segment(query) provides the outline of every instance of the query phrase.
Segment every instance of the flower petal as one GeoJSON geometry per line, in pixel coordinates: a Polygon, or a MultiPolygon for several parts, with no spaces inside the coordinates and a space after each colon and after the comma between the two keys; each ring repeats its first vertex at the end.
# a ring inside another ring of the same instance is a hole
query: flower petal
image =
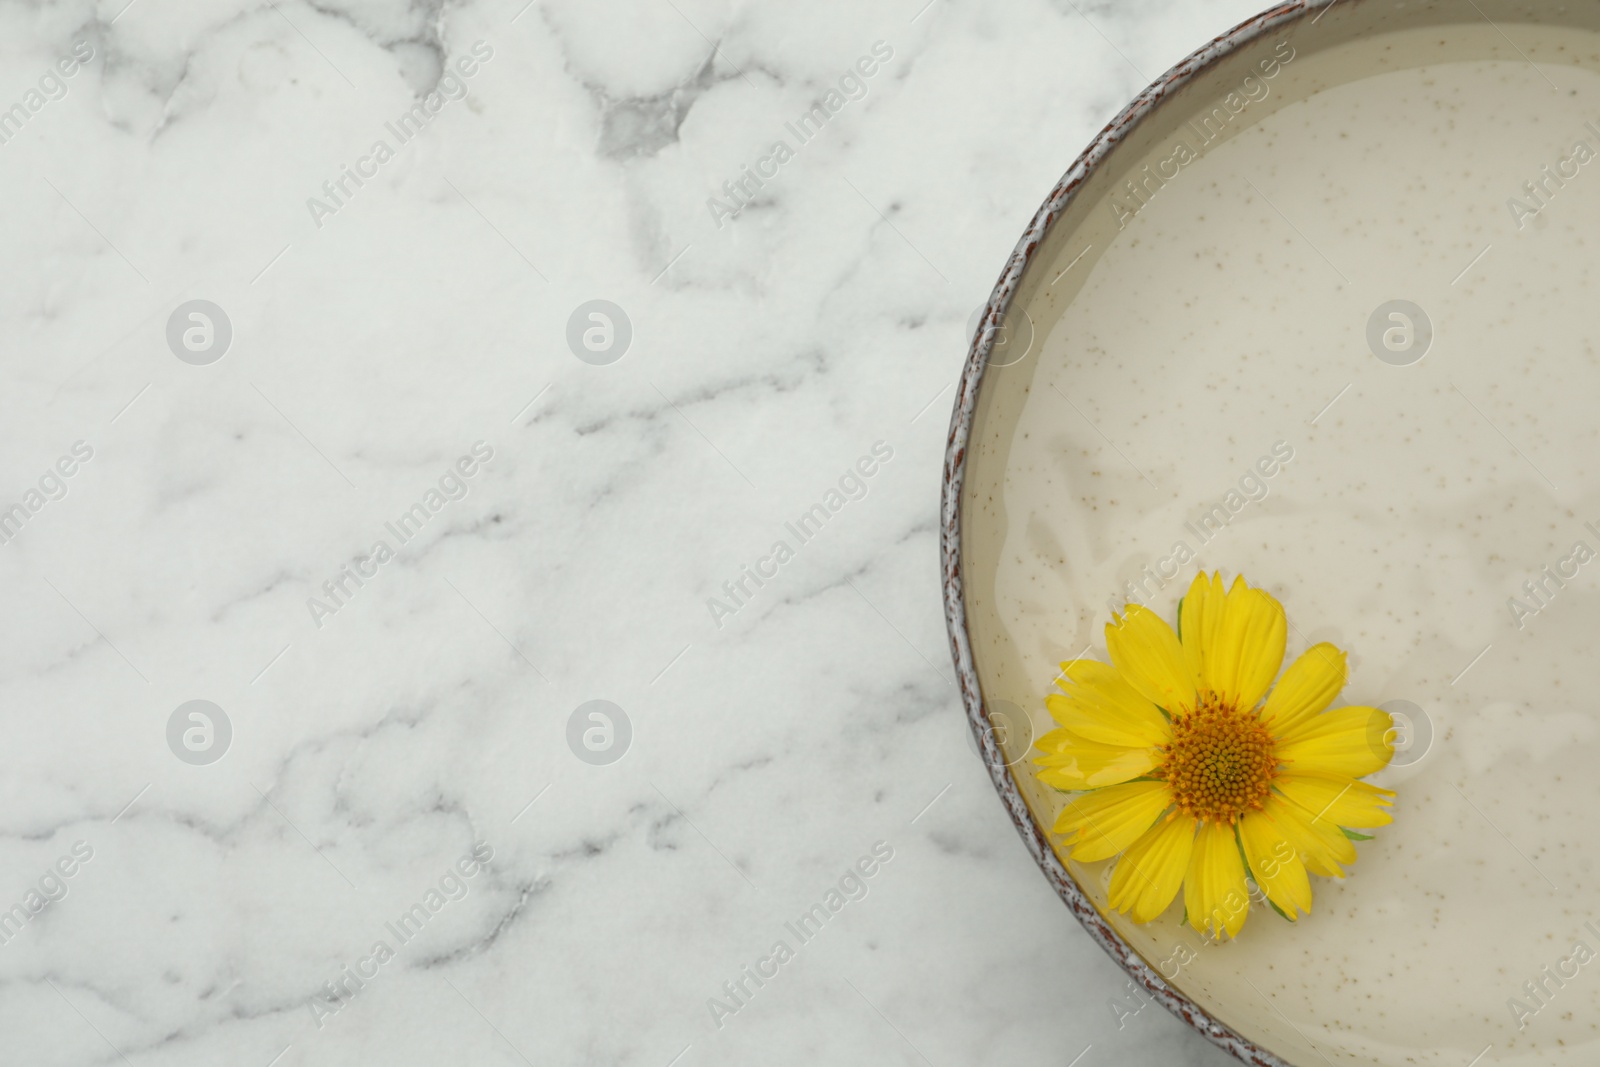
{"type": "Polygon", "coordinates": [[[1388,714],[1374,707],[1347,706],[1312,717],[1286,733],[1280,740],[1277,753],[1293,774],[1329,774],[1362,777],[1380,770],[1389,763],[1393,753],[1393,720],[1388,714]]]}
{"type": "Polygon", "coordinates": [[[1216,638],[1226,597],[1219,571],[1208,576],[1202,572],[1197,574],[1181,603],[1179,632],[1182,648],[1196,678],[1206,679],[1205,667],[1206,657],[1216,648],[1216,638]]]}
{"type": "Polygon", "coordinates": [[[1080,737],[1105,744],[1144,748],[1167,743],[1171,738],[1170,724],[1153,703],[1139,694],[1111,665],[1093,660],[1080,660],[1062,664],[1064,694],[1051,694],[1046,697],[1047,708],[1058,723],[1080,737]]]}
{"type": "Polygon", "coordinates": [[[1130,914],[1135,923],[1147,923],[1161,915],[1176,897],[1188,867],[1195,836],[1195,818],[1180,815],[1164,821],[1148,831],[1126,851],[1118,861],[1109,886],[1109,903],[1112,908],[1130,914]]]}
{"type": "Polygon", "coordinates": [[[1297,849],[1302,861],[1311,872],[1326,877],[1344,878],[1344,871],[1340,864],[1353,864],[1356,859],[1355,846],[1335,824],[1324,819],[1315,819],[1315,813],[1305,811],[1294,802],[1282,797],[1272,797],[1267,801],[1265,808],[1297,849]]]}
{"type": "Polygon", "coordinates": [[[1314,822],[1325,822],[1330,826],[1363,829],[1389,825],[1393,817],[1387,809],[1396,793],[1341,775],[1314,775],[1299,773],[1284,773],[1275,783],[1285,797],[1310,814],[1314,822]]]}
{"type": "Polygon", "coordinates": [[[1170,787],[1162,780],[1120,784],[1084,794],[1067,805],[1058,817],[1054,829],[1059,834],[1076,833],[1067,843],[1072,846],[1071,858],[1083,862],[1092,862],[1109,858],[1125,850],[1149,829],[1171,803],[1170,787]]]}
{"type": "Polygon", "coordinates": [[[1267,809],[1245,813],[1238,822],[1239,836],[1251,875],[1272,902],[1292,921],[1298,918],[1297,911],[1309,912],[1313,897],[1305,867],[1294,844],[1269,812],[1270,800],[1267,809]]]}
{"type": "Polygon", "coordinates": [[[1209,928],[1235,936],[1243,926],[1249,912],[1249,898],[1244,865],[1236,841],[1233,827],[1226,823],[1203,821],[1197,834],[1184,884],[1185,904],[1189,924],[1202,935],[1209,928]]]}
{"type": "Polygon", "coordinates": [[[1106,626],[1107,645],[1112,662],[1125,680],[1147,700],[1171,712],[1194,706],[1198,678],[1187,661],[1177,637],[1169,625],[1154,612],[1140,605],[1128,605],[1123,617],[1106,626]]]}
{"type": "Polygon", "coordinates": [[[1283,674],[1268,696],[1261,715],[1261,720],[1270,727],[1274,735],[1280,737],[1313,716],[1324,711],[1344,687],[1347,676],[1346,654],[1331,643],[1324,642],[1314,646],[1299,656],[1283,674]]]}
{"type": "Polygon", "coordinates": [[[1239,576],[1227,595],[1213,648],[1206,650],[1206,685],[1227,702],[1244,709],[1253,709],[1266,694],[1282,663],[1286,641],[1287,623],[1281,604],[1264,590],[1250,588],[1239,576]]]}
{"type": "Polygon", "coordinates": [[[1154,747],[1136,748],[1105,744],[1077,737],[1066,729],[1050,731],[1036,745],[1044,755],[1033,761],[1042,768],[1037,777],[1045,784],[1061,790],[1082,791],[1118,784],[1145,774],[1156,767],[1160,754],[1154,747]]]}

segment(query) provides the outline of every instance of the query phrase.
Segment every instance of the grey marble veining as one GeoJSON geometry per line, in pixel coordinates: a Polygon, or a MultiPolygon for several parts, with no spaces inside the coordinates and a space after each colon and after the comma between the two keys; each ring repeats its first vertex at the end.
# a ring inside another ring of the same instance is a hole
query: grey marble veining
{"type": "Polygon", "coordinates": [[[1090,136],[1152,76],[1254,10],[1245,2],[735,5],[684,2],[103,2],[0,6],[0,206],[5,248],[0,579],[6,592],[0,796],[0,1062],[32,1065],[625,1064],[1221,1064],[1227,1060],[1157,1008],[1114,1010],[1124,982],[1033,870],[974,756],[953,687],[939,603],[936,520],[939,462],[967,324],[1036,204],[1090,136]]]}

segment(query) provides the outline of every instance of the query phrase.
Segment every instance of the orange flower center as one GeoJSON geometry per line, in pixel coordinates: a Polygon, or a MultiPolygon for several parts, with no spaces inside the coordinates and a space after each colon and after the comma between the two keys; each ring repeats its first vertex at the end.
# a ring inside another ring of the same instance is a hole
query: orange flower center
{"type": "Polygon", "coordinates": [[[1180,813],[1208,821],[1233,823],[1247,811],[1260,809],[1268,795],[1279,764],[1272,735],[1252,711],[1242,711],[1221,702],[1213,693],[1205,692],[1197,709],[1172,719],[1172,741],[1166,747],[1165,774],[1180,813]]]}

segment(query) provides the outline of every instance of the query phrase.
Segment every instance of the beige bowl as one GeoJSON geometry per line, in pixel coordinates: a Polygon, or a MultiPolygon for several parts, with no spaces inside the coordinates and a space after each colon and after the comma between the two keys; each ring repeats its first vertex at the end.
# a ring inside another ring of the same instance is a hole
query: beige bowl
{"type": "Polygon", "coordinates": [[[1589,312],[1600,296],[1600,2],[1342,0],[1282,4],[1209,44],[1154,83],[1089,145],[1045,201],[1003,271],[968,357],[951,428],[943,496],[945,600],[954,656],[969,716],[996,787],[1043,872],[1086,929],[1154,998],[1244,1061],[1261,1064],[1600,1064],[1600,866],[1589,821],[1600,803],[1600,725],[1592,697],[1600,682],[1590,637],[1600,632],[1600,430],[1600,331],[1589,312]],[[1181,905],[1144,927],[1106,908],[1109,865],[1067,862],[1049,828],[1066,798],[1034,781],[1027,746],[1051,725],[1042,705],[1062,659],[1104,655],[1103,624],[1131,594],[1171,617],[1178,597],[1197,567],[1244,573],[1286,604],[1291,654],[1328,639],[1352,654],[1345,703],[1382,705],[1404,714],[1399,757],[1376,781],[1398,790],[1394,825],[1379,830],[1343,882],[1316,879],[1313,912],[1293,926],[1257,908],[1235,942],[1209,947],[1181,922],[1181,905]]]}

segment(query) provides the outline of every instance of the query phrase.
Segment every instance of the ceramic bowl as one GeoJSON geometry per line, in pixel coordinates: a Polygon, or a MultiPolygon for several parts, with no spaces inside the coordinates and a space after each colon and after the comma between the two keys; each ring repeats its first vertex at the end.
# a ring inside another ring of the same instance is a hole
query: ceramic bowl
{"type": "Polygon", "coordinates": [[[1600,1063],[1600,919],[1588,815],[1599,802],[1600,723],[1586,697],[1600,682],[1588,636],[1600,631],[1600,564],[1600,439],[1589,398],[1600,392],[1600,340],[1586,313],[1600,293],[1592,268],[1600,238],[1600,2],[1309,0],[1274,7],[1199,49],[1153,83],[1099,134],[1050,192],[1003,268],[965,362],[949,436],[941,507],[945,609],[964,705],[997,791],[1040,870],[1084,927],[1154,1001],[1253,1065],[1600,1063]],[[1289,656],[1326,639],[1351,653],[1344,703],[1384,706],[1401,725],[1394,764],[1374,779],[1398,792],[1394,824],[1377,831],[1344,881],[1316,879],[1313,912],[1292,925],[1258,908],[1232,943],[1202,945],[1175,907],[1142,927],[1107,908],[1109,865],[1067,861],[1050,826],[1066,797],[1035,782],[1028,746],[1051,725],[1043,706],[1061,660],[1104,655],[1103,624],[1131,597],[1168,617],[1197,568],[1243,574],[1280,597],[1290,618],[1289,656]]]}

